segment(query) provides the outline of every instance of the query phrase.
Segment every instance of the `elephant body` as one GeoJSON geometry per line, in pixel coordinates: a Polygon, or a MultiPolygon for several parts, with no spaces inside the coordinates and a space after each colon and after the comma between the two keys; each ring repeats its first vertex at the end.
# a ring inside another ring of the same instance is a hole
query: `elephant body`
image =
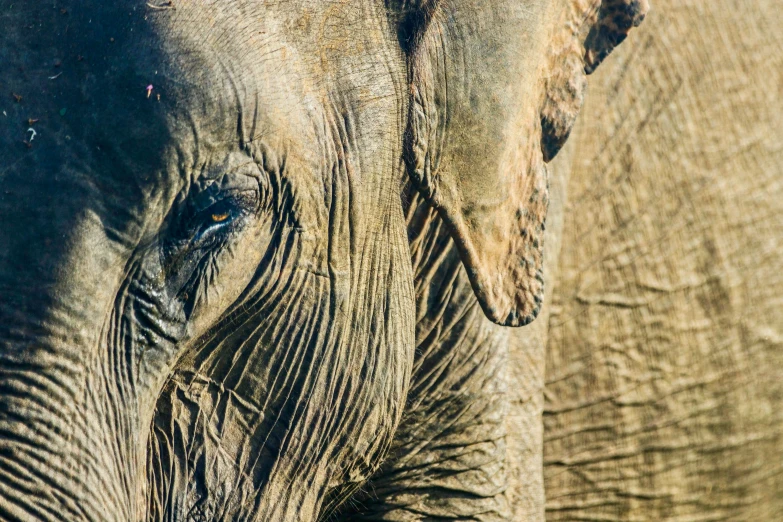
{"type": "Polygon", "coordinates": [[[711,2],[657,0],[645,23],[592,78],[583,113],[571,138],[568,163],[557,166],[566,183],[562,244],[550,307],[547,332],[543,452],[548,520],[780,520],[783,516],[783,416],[781,412],[783,352],[782,276],[783,200],[783,61],[783,14],[777,1],[711,2]]]}

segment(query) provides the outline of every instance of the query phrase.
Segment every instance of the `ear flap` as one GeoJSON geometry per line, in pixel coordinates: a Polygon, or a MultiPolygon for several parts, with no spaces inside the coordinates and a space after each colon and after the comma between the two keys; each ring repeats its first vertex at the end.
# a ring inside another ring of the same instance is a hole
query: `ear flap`
{"type": "Polygon", "coordinates": [[[541,121],[542,129],[541,146],[545,161],[549,162],[555,157],[566,141],[575,122],[582,105],[587,84],[586,76],[592,73],[617,45],[625,39],[632,28],[642,23],[649,9],[648,0],[604,0],[594,6],[592,15],[585,17],[576,1],[573,9],[566,13],[566,21],[560,25],[565,29],[564,38],[555,38],[560,47],[554,46],[551,52],[545,91],[545,98],[541,111],[541,121]]]}
{"type": "MultiPolygon", "coordinates": [[[[543,139],[542,123],[556,129],[551,134],[562,144],[581,104],[581,85],[575,84],[568,88],[579,96],[563,91],[560,99],[544,87],[570,81],[572,71],[583,78],[585,67],[581,45],[577,32],[570,33],[575,43],[553,42],[544,25],[552,21],[545,7],[538,7],[538,17],[531,15],[531,6],[517,0],[497,0],[490,5],[484,0],[386,0],[400,5],[400,41],[409,58],[411,104],[405,147],[405,162],[413,183],[444,220],[459,251],[478,301],[489,319],[501,325],[518,326],[530,323],[539,313],[543,296],[543,239],[548,201],[548,175],[544,159],[551,158],[543,139]],[[552,75],[552,45],[567,48],[567,67],[552,75]]],[[[597,53],[602,53],[610,41],[595,36],[597,53]]]]}

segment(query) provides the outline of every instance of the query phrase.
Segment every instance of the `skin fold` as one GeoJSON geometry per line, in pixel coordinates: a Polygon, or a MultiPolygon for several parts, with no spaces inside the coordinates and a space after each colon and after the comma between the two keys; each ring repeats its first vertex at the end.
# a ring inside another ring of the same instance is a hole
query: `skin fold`
{"type": "Polygon", "coordinates": [[[543,296],[543,239],[549,195],[547,166],[570,131],[581,103],[584,78],[645,15],[647,2],[597,1],[349,1],[105,2],[0,3],[0,77],[12,100],[0,132],[0,520],[156,520],[509,519],[504,421],[509,405],[505,372],[509,331],[494,325],[521,326],[538,316],[543,296]]]}

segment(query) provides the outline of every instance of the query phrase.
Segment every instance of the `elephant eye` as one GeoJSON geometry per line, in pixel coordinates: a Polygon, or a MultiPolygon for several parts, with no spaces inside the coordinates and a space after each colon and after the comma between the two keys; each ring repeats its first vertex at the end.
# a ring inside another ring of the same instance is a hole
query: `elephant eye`
{"type": "Polygon", "coordinates": [[[227,196],[195,214],[191,219],[188,228],[190,230],[189,234],[195,242],[200,243],[208,239],[216,237],[219,233],[233,229],[235,224],[243,217],[251,213],[253,204],[252,195],[240,193],[227,196]]]}

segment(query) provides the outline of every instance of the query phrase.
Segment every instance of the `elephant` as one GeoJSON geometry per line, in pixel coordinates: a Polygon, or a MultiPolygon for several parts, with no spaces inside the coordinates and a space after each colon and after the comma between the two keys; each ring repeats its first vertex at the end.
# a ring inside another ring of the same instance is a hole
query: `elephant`
{"type": "Polygon", "coordinates": [[[56,3],[0,3],[0,77],[8,96],[0,135],[0,519],[8,520],[240,520],[416,519],[513,520],[504,417],[509,414],[507,365],[513,328],[529,324],[540,314],[544,295],[544,230],[549,197],[549,168],[574,126],[589,75],[643,18],[649,7],[645,0],[480,1],[476,0],[229,0],[225,2],[64,0],[56,3]]]}

